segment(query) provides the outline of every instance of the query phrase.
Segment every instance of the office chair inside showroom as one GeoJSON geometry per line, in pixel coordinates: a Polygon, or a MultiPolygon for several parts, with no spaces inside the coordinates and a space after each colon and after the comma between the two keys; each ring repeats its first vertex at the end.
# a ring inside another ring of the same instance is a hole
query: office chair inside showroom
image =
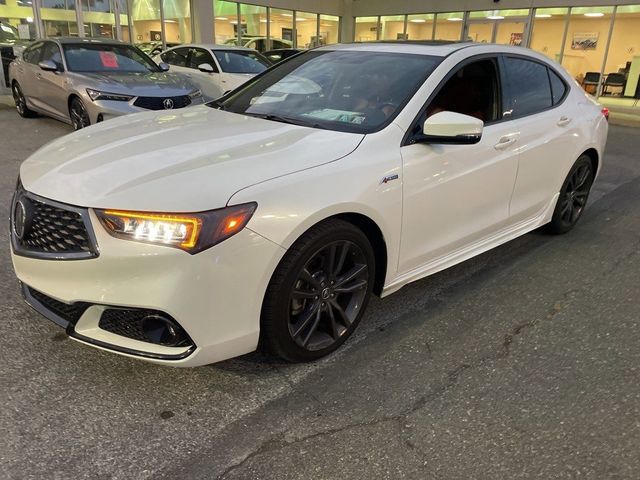
{"type": "MultiPolygon", "coordinates": [[[[625,75],[621,73],[609,73],[604,81],[603,90],[602,94],[605,95],[609,93],[609,88],[613,87],[614,88],[620,88],[624,90],[624,88],[626,81],[625,75]]],[[[620,93],[622,94],[622,90],[620,93]]]]}
{"type": "Polygon", "coordinates": [[[583,80],[582,84],[585,90],[589,93],[595,93],[600,83],[600,79],[601,77],[599,72],[587,72],[583,80]]]}

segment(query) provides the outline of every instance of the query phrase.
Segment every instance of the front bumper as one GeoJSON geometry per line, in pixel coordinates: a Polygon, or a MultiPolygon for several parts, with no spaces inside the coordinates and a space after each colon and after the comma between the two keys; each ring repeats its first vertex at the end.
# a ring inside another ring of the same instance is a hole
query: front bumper
{"type": "Polygon", "coordinates": [[[283,248],[246,228],[233,237],[194,256],[180,250],[113,238],[100,225],[93,211],[88,210],[100,253],[98,257],[84,260],[51,260],[25,257],[12,252],[12,261],[19,280],[24,284],[28,303],[52,320],[57,320],[29,295],[29,290],[34,290],[65,304],[87,304],[77,322],[62,324],[71,338],[98,348],[157,363],[178,366],[195,366],[216,362],[256,350],[259,336],[260,312],[264,295],[272,273],[285,252],[283,248]],[[140,341],[103,330],[98,326],[101,315],[107,306],[159,310],[174,318],[193,341],[193,346],[171,347],[140,341]]]}

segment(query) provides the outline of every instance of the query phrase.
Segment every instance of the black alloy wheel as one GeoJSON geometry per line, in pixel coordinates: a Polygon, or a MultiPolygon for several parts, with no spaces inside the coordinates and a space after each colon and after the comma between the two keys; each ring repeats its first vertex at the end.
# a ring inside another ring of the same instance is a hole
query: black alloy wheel
{"type": "Polygon", "coordinates": [[[594,168],[590,157],[583,155],[576,162],[569,173],[562,187],[554,213],[548,229],[553,233],[565,233],[572,229],[583,214],[595,176],[594,168]]]}
{"type": "Polygon", "coordinates": [[[15,103],[16,109],[21,117],[25,118],[29,118],[35,116],[35,112],[34,112],[27,107],[26,100],[18,83],[14,82],[12,87],[12,91],[13,97],[15,103]]]}
{"type": "Polygon", "coordinates": [[[74,97],[71,102],[69,111],[71,120],[74,130],[79,130],[88,126],[91,124],[89,116],[80,98],[74,97]]]}
{"type": "Polygon", "coordinates": [[[273,353],[289,361],[310,361],[321,357],[337,349],[355,329],[362,316],[372,290],[375,268],[373,250],[365,235],[355,226],[340,220],[330,220],[309,230],[289,251],[274,274],[265,299],[262,318],[261,344],[273,353]]]}

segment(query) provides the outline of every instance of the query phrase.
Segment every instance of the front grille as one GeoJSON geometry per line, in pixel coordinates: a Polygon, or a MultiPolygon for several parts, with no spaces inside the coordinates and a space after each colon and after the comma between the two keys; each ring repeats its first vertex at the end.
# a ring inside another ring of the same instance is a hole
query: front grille
{"type": "Polygon", "coordinates": [[[191,104],[191,98],[187,95],[183,96],[167,97],[138,97],[134,103],[135,106],[146,109],[155,110],[176,109],[183,108],[191,104]],[[172,106],[169,106],[164,103],[168,100],[172,101],[172,106]]]}
{"type": "Polygon", "coordinates": [[[47,258],[64,259],[73,259],[94,257],[98,255],[97,249],[90,226],[87,210],[59,203],[19,190],[16,195],[12,208],[11,225],[12,237],[15,253],[20,255],[47,258]],[[23,218],[17,219],[18,215],[23,218]]]}
{"type": "Polygon", "coordinates": [[[62,302],[50,297],[43,293],[29,287],[26,287],[30,296],[50,312],[73,324],[77,322],[88,307],[88,304],[80,302],[69,304],[62,302]]]}
{"type": "Polygon", "coordinates": [[[176,347],[194,345],[184,330],[172,319],[165,314],[154,310],[140,309],[109,308],[102,313],[98,327],[111,333],[144,342],[164,345],[176,347]],[[169,342],[164,341],[158,336],[154,336],[154,332],[147,329],[143,328],[143,320],[149,317],[161,317],[167,320],[176,334],[175,341],[169,342]]]}

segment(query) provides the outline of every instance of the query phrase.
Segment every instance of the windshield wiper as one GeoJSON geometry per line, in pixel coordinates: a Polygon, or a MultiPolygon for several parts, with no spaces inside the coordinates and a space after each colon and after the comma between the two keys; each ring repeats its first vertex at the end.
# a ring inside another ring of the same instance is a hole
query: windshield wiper
{"type": "Polygon", "coordinates": [[[205,104],[210,107],[219,109],[224,111],[228,108],[224,105],[218,100],[214,100],[207,103],[205,104]]]}
{"type": "Polygon", "coordinates": [[[296,119],[275,114],[268,114],[250,113],[244,112],[245,115],[251,116],[268,120],[273,121],[290,124],[314,128],[321,128],[319,124],[305,121],[304,120],[296,119]]]}

